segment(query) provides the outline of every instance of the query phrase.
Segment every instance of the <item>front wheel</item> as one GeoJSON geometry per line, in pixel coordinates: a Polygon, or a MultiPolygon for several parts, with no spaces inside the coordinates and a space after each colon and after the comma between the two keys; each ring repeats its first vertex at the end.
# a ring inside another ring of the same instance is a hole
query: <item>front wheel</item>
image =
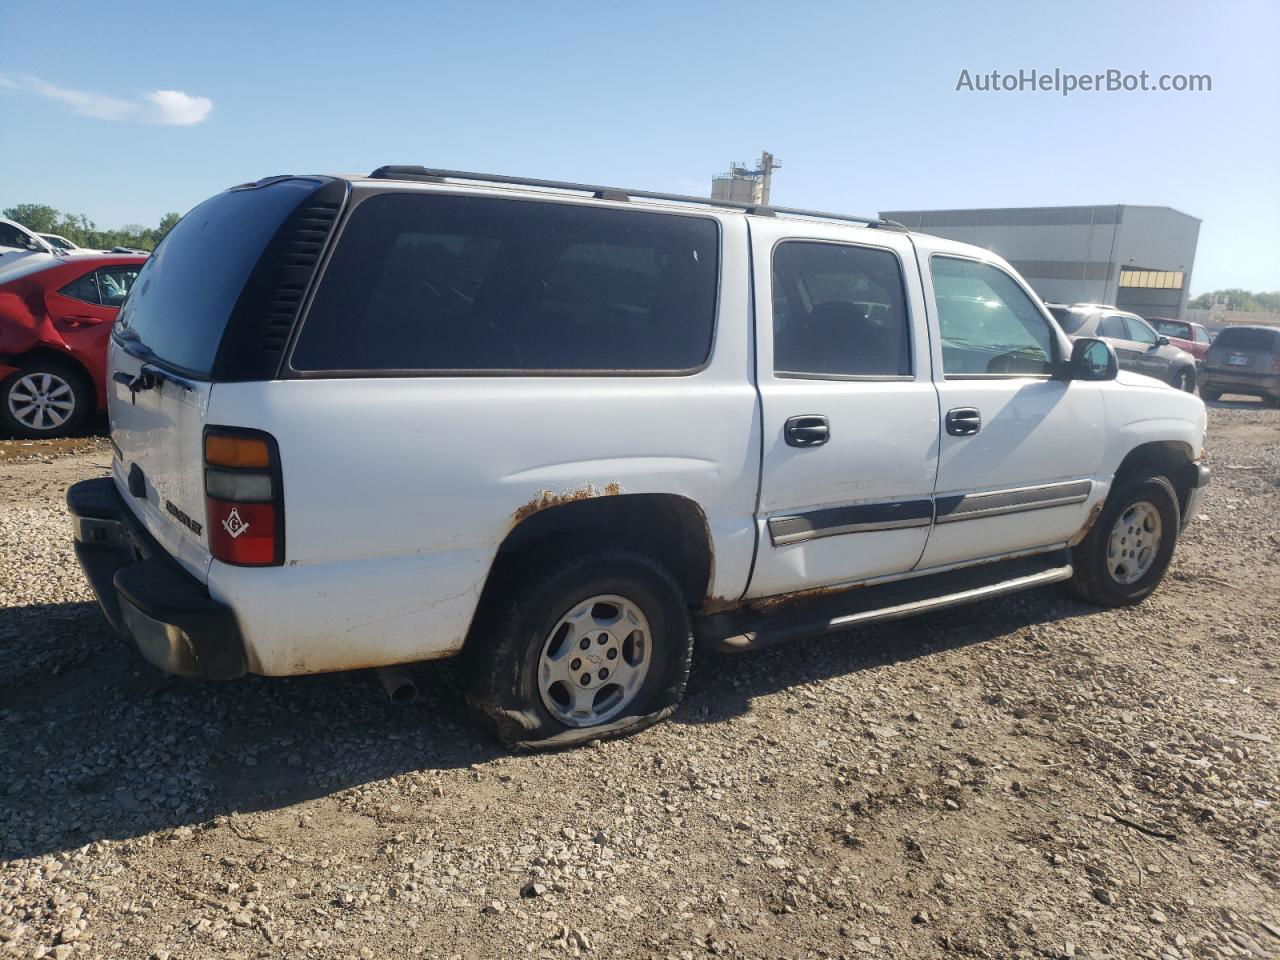
{"type": "Polygon", "coordinates": [[[467,701],[475,717],[508,746],[527,749],[556,748],[636,732],[672,714],[684,694],[694,646],[689,613],[679,587],[665,567],[649,556],[625,549],[600,550],[562,550],[505,573],[467,642],[467,701]]]}
{"type": "Polygon", "coordinates": [[[1165,476],[1147,475],[1118,481],[1108,497],[1103,511],[1083,541],[1072,549],[1072,563],[1075,570],[1071,586],[1079,596],[1100,606],[1113,607],[1137,604],[1151,594],[1160,583],[1172,558],[1180,526],[1180,508],[1174,488],[1165,476]]]}
{"type": "Polygon", "coordinates": [[[1196,385],[1196,376],[1194,368],[1188,367],[1184,367],[1176,371],[1171,381],[1171,385],[1180,390],[1190,393],[1194,393],[1196,385]]]}

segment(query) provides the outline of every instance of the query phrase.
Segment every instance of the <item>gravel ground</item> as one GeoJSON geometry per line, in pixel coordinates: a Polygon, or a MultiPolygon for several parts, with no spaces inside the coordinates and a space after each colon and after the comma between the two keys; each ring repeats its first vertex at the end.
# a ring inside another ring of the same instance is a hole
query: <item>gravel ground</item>
{"type": "Polygon", "coordinates": [[[389,707],[370,673],[208,684],[166,679],[130,658],[102,624],[73,558],[60,495],[70,481],[106,471],[106,445],[0,461],[0,956],[72,958],[673,957],[1255,957],[1280,955],[1280,652],[1280,412],[1243,403],[1212,406],[1209,456],[1216,475],[1203,518],[1187,532],[1163,589],[1138,609],[1098,612],[1051,588],[937,615],[736,657],[701,653],[688,701],[671,722],[626,741],[549,756],[504,756],[469,726],[449,663],[419,669],[426,702],[410,708],[389,707]]]}

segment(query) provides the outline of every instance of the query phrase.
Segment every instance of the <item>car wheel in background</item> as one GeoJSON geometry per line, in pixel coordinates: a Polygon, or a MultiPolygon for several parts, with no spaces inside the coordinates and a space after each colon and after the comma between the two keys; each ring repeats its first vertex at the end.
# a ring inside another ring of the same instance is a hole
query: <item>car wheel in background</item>
{"type": "Polygon", "coordinates": [[[1072,549],[1073,578],[1070,586],[1081,597],[1100,606],[1113,607],[1137,604],[1155,590],[1165,573],[1175,548],[1180,526],[1180,509],[1176,493],[1168,478],[1161,475],[1140,475],[1117,479],[1116,485],[1109,494],[1102,512],[1084,540],[1072,549]]]}
{"type": "Polygon", "coordinates": [[[584,543],[584,549],[561,549],[503,572],[464,649],[468,704],[476,718],[508,746],[534,750],[562,747],[639,731],[671,714],[684,695],[693,649],[690,615],[679,587],[667,569],[649,556],[626,549],[594,549],[584,543]]]}
{"type": "Polygon", "coordinates": [[[1175,372],[1171,381],[1171,385],[1178,389],[1191,393],[1195,393],[1196,375],[1194,368],[1190,367],[1182,367],[1175,372]]]}
{"type": "Polygon", "coordinates": [[[24,363],[23,367],[0,382],[0,432],[26,439],[56,438],[71,435],[77,431],[89,413],[92,402],[91,392],[84,376],[69,364],[50,359],[40,359],[24,363]]]}
{"type": "Polygon", "coordinates": [[[1200,389],[1200,395],[1203,400],[1207,402],[1215,402],[1219,401],[1222,395],[1221,391],[1212,389],[1203,385],[1200,389]]]}

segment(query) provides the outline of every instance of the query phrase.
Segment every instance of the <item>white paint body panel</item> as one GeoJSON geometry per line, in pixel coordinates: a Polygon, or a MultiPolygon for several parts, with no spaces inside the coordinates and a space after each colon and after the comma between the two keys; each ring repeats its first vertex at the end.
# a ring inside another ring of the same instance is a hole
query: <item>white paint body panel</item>
{"type": "Polygon", "coordinates": [[[136,377],[144,364],[111,340],[107,371],[107,397],[112,439],[123,458],[113,458],[112,471],[118,489],[152,536],[195,578],[205,583],[210,559],[206,530],[198,535],[177,521],[164,507],[167,500],[201,526],[206,522],[203,465],[203,435],[210,397],[215,388],[207,382],[189,381],[186,388],[167,381],[131,396],[129,388],[113,379],[117,372],[136,377]],[[136,465],[144,472],[147,496],[139,500],[128,492],[127,474],[130,465],[136,465]]]}

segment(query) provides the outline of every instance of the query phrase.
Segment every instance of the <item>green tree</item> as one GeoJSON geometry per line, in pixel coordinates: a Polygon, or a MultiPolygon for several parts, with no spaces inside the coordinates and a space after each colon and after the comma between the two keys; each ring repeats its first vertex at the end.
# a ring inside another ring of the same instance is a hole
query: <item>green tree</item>
{"type": "Polygon", "coordinates": [[[1280,312],[1280,291],[1264,292],[1256,292],[1235,288],[1228,288],[1201,294],[1189,302],[1189,306],[1194,309],[1208,309],[1218,303],[1224,303],[1227,309],[1239,311],[1263,311],[1280,312]]]}
{"type": "Polygon", "coordinates": [[[34,232],[58,234],[84,248],[108,250],[116,246],[125,246],[151,251],[180,218],[180,214],[173,212],[166,213],[160,220],[157,227],[151,228],[137,224],[130,224],[118,229],[99,229],[95,223],[82,214],[66,213],[46,204],[20,203],[0,211],[0,215],[21,224],[34,232]]]}
{"type": "Polygon", "coordinates": [[[4,218],[14,221],[35,232],[42,233],[56,232],[55,227],[62,215],[53,207],[42,204],[22,203],[0,211],[4,218]]]}

